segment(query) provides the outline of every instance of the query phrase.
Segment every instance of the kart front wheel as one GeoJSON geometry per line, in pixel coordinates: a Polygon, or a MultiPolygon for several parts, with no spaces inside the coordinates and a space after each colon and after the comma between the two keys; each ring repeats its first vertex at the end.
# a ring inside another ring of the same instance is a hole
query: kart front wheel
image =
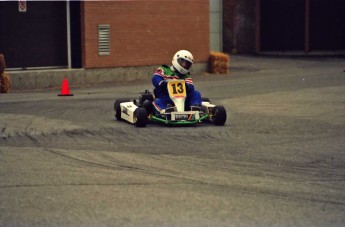
{"type": "Polygon", "coordinates": [[[147,112],[145,108],[139,107],[141,108],[137,108],[134,112],[134,123],[136,126],[137,127],[145,127],[148,121],[148,116],[147,112]]]}
{"type": "Polygon", "coordinates": [[[222,106],[215,106],[212,112],[213,118],[213,123],[218,126],[223,126],[225,124],[227,117],[226,111],[224,107],[222,106]]]}
{"type": "Polygon", "coordinates": [[[120,104],[124,102],[129,102],[129,99],[119,99],[115,101],[114,106],[115,113],[115,117],[119,122],[121,119],[121,108],[120,104]]]}

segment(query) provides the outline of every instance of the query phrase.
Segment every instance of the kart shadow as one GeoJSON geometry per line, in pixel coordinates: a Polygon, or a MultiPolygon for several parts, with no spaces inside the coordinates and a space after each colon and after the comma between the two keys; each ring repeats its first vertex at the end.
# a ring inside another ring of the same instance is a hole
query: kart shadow
{"type": "MultiPolygon", "coordinates": [[[[153,121],[149,121],[145,127],[143,128],[158,128],[158,127],[162,128],[166,127],[167,128],[189,128],[206,127],[217,127],[217,126],[210,122],[201,122],[193,124],[166,124],[161,122],[153,121]]],[[[118,124],[119,123],[123,125],[128,125],[129,127],[133,127],[138,128],[133,124],[123,120],[120,121],[115,119],[112,119],[111,121],[118,124]]]]}

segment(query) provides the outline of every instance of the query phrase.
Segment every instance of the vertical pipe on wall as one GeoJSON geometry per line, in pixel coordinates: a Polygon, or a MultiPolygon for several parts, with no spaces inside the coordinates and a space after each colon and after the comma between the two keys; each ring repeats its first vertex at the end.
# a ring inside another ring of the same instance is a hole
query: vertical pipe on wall
{"type": "Polygon", "coordinates": [[[69,1],[66,1],[66,7],[67,23],[67,50],[68,66],[69,70],[71,67],[71,33],[70,28],[71,30],[70,19],[70,6],[69,1]]]}
{"type": "Polygon", "coordinates": [[[305,53],[308,53],[310,50],[310,0],[305,0],[305,53]]]}
{"type": "Polygon", "coordinates": [[[260,4],[261,4],[260,0],[256,0],[255,5],[255,24],[256,22],[255,31],[255,52],[258,53],[261,51],[261,25],[261,9],[260,4]]]}
{"type": "Polygon", "coordinates": [[[220,0],[220,50],[223,51],[223,29],[224,31],[223,26],[224,22],[223,21],[223,11],[224,13],[223,6],[223,0],[220,0]]]}
{"type": "Polygon", "coordinates": [[[82,68],[85,68],[86,64],[86,60],[85,39],[85,6],[86,2],[85,1],[81,1],[80,4],[80,17],[81,23],[80,21],[81,31],[81,60],[82,68]]]}

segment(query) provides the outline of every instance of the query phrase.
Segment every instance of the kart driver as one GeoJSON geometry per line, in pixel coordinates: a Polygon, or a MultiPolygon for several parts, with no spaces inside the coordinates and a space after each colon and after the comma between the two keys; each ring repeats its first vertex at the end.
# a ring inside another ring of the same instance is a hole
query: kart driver
{"type": "Polygon", "coordinates": [[[181,50],[176,52],[172,60],[172,66],[164,65],[160,66],[155,72],[152,78],[152,82],[155,88],[155,93],[156,99],[152,102],[156,110],[157,111],[162,114],[166,112],[173,112],[173,103],[169,96],[167,88],[167,80],[180,79],[185,81],[187,97],[185,102],[186,110],[195,110],[200,111],[201,101],[202,103],[200,92],[194,89],[194,85],[189,71],[193,63],[193,55],[189,51],[185,50],[181,50]]]}

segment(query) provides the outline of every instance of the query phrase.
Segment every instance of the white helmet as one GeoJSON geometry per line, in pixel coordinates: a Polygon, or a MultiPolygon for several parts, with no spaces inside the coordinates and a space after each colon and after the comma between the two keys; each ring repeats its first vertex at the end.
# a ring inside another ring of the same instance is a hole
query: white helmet
{"type": "Polygon", "coordinates": [[[189,51],[185,50],[181,50],[177,52],[176,52],[172,60],[172,64],[173,66],[179,73],[184,74],[188,73],[194,61],[193,56],[189,51]]]}

